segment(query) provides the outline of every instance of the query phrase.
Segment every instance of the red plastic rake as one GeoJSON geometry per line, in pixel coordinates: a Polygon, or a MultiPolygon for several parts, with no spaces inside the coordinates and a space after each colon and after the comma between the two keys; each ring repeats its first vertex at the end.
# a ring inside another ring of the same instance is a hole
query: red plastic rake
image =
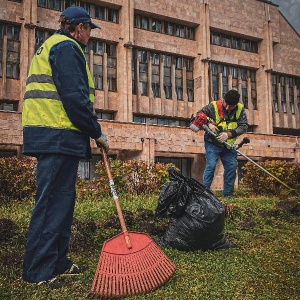
{"type": "Polygon", "coordinates": [[[164,284],[171,278],[177,268],[173,263],[150,237],[149,234],[130,231],[127,230],[112,176],[108,159],[104,150],[102,149],[103,158],[108,177],[111,190],[116,206],[121,226],[123,232],[106,241],[103,245],[98,264],[89,296],[93,298],[118,298],[147,293],[153,291],[164,284]]]}

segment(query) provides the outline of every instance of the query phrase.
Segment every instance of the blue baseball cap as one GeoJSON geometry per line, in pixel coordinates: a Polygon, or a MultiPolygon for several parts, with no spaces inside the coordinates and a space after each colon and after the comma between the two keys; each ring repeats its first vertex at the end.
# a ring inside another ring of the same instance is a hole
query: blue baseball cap
{"type": "Polygon", "coordinates": [[[65,9],[60,15],[65,17],[68,24],[72,24],[89,23],[92,29],[99,28],[97,29],[101,29],[100,27],[92,22],[90,17],[88,13],[84,8],[76,6],[72,6],[65,9]]]}

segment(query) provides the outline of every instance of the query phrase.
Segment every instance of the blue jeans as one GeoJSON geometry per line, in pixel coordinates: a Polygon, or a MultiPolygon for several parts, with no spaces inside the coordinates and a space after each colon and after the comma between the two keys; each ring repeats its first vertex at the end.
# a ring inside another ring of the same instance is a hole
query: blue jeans
{"type": "Polygon", "coordinates": [[[76,193],[75,188],[79,158],[62,154],[42,154],[38,159],[36,172],[37,182],[36,198],[35,205],[32,212],[29,228],[28,238],[23,261],[23,280],[34,283],[50,279],[56,275],[62,273],[71,267],[72,263],[67,257],[75,204],[75,197],[76,193]]]}
{"type": "Polygon", "coordinates": [[[206,164],[203,176],[203,184],[208,188],[210,188],[212,183],[217,162],[219,157],[220,157],[222,163],[224,168],[224,173],[223,178],[224,182],[224,186],[223,190],[224,196],[229,197],[233,196],[234,186],[235,181],[236,177],[237,159],[237,153],[235,150],[224,148],[219,147],[211,143],[205,141],[206,159],[206,164]]]}

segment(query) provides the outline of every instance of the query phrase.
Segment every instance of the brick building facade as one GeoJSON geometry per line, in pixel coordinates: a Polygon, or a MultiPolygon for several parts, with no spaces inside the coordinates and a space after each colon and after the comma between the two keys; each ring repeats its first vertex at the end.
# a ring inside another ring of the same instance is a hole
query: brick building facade
{"type": "MultiPolygon", "coordinates": [[[[85,51],[96,86],[95,111],[98,115],[103,131],[107,135],[111,149],[110,154],[120,159],[141,159],[151,161],[174,162],[184,173],[201,181],[205,160],[203,132],[195,134],[188,127],[190,116],[213,99],[220,99],[228,89],[235,88],[239,90],[248,116],[250,144],[243,146],[241,151],[255,161],[278,159],[300,162],[299,138],[300,134],[300,37],[271,1],[261,0],[188,0],[181,2],[166,0],[83,0],[1,0],[0,18],[0,156],[22,156],[22,129],[21,124],[22,102],[30,61],[39,45],[57,29],[60,11],[73,4],[82,6],[88,10],[94,22],[100,25],[103,30],[94,30],[85,51]]],[[[94,165],[100,154],[92,140],[93,160],[81,163],[82,176],[92,176],[94,165]]],[[[217,189],[222,187],[222,168],[219,164],[213,186],[217,189]]],[[[245,161],[244,157],[239,157],[239,170],[245,161]]]]}

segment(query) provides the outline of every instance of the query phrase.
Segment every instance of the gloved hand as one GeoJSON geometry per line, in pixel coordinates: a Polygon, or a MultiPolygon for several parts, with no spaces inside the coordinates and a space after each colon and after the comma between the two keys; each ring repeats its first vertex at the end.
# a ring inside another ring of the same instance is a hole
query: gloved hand
{"type": "Polygon", "coordinates": [[[217,131],[217,126],[213,125],[212,123],[208,123],[208,126],[216,135],[217,131]]]}
{"type": "Polygon", "coordinates": [[[109,147],[107,139],[105,135],[103,133],[99,138],[95,139],[97,146],[104,149],[106,153],[109,151],[109,147]]]}
{"type": "Polygon", "coordinates": [[[224,143],[229,137],[228,138],[228,134],[227,132],[223,132],[221,133],[217,136],[217,140],[221,143],[224,143]]]}

